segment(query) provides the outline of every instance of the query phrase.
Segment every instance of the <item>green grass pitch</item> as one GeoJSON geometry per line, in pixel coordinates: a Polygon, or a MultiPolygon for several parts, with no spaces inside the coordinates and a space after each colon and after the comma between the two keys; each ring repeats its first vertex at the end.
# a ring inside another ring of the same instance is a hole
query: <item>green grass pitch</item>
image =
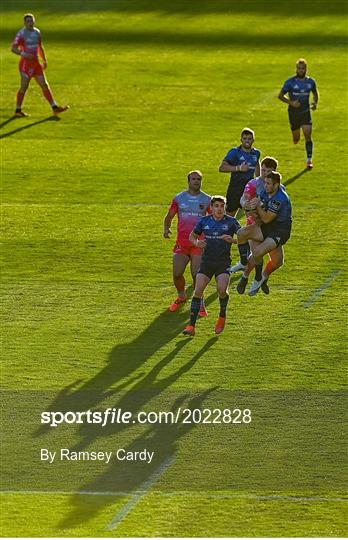
{"type": "Polygon", "coordinates": [[[308,2],[212,0],[80,0],[8,0],[2,7],[1,157],[2,181],[2,299],[4,350],[2,376],[5,437],[3,459],[11,485],[3,483],[1,535],[7,536],[344,536],[346,496],[343,487],[344,444],[342,431],[345,378],[344,251],[346,228],[346,104],[347,88],[345,4],[343,0],[308,2]],[[286,265],[270,279],[270,296],[238,297],[233,279],[227,329],[217,340],[212,331],[219,308],[213,284],[207,290],[209,317],[199,322],[195,339],[186,339],[180,334],[188,319],[188,304],[176,315],[165,311],[176,294],[171,280],[171,242],[162,238],[162,221],[172,197],[185,188],[187,171],[196,167],[203,171],[205,192],[225,194],[229,175],[218,173],[218,165],[228,149],[237,144],[242,127],[253,127],[261,154],[277,156],[294,208],[293,236],[285,247],[286,265]],[[10,411],[15,395],[31,412],[41,403],[102,409],[118,403],[165,410],[185,399],[191,406],[249,404],[254,416],[251,426],[213,428],[206,425],[162,432],[158,425],[148,430],[138,427],[113,433],[111,428],[100,437],[80,430],[34,432],[40,421],[35,417],[29,427],[10,411]],[[67,478],[56,489],[48,467],[46,490],[39,483],[42,466],[38,461],[21,473],[16,452],[24,459],[34,446],[75,444],[87,449],[102,449],[115,442],[126,446],[147,441],[164,456],[175,453],[176,459],[157,479],[152,468],[133,477],[132,493],[103,494],[118,471],[114,465],[102,467],[94,479],[85,477],[72,489],[67,478]],[[35,81],[30,88],[23,106],[32,116],[10,121],[18,84],[17,60],[9,47],[26,11],[35,13],[48,57],[47,75],[56,99],[72,108],[54,121],[35,81]],[[314,170],[305,173],[304,143],[292,145],[285,104],[276,99],[282,82],[292,75],[297,57],[307,57],[310,73],[317,81],[321,98],[318,110],[313,114],[314,170]],[[64,389],[74,397],[64,399],[64,389]]]}

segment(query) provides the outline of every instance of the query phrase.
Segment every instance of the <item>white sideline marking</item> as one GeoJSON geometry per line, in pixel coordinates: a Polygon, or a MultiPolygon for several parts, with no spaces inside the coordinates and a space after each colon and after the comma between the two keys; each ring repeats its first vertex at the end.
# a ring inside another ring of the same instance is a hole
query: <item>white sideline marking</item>
{"type": "MultiPolygon", "coordinates": [[[[165,497],[186,496],[199,498],[204,497],[215,499],[244,499],[267,500],[311,501],[328,502],[348,502],[348,497],[333,497],[296,495],[262,495],[243,493],[220,493],[216,492],[210,493],[203,493],[186,491],[164,492],[157,491],[153,493],[165,497]]],[[[83,491],[51,491],[29,490],[2,490],[0,493],[5,494],[20,494],[29,495],[27,494],[41,495],[94,496],[129,497],[130,493],[129,492],[107,491],[103,492],[83,491]]],[[[146,490],[136,490],[132,495],[142,497],[148,493],[148,489],[146,490]]]]}
{"type": "Polygon", "coordinates": [[[166,470],[170,467],[174,460],[174,456],[170,456],[156,469],[149,479],[144,482],[141,486],[140,491],[134,492],[131,498],[117,513],[111,521],[107,526],[106,529],[110,531],[116,528],[120,524],[139,502],[148,492],[152,486],[153,486],[166,470]]]}
{"type": "Polygon", "coordinates": [[[313,305],[316,301],[332,284],[338,275],[342,273],[342,272],[341,268],[340,270],[333,271],[328,277],[321,287],[317,288],[309,299],[304,304],[304,308],[307,308],[313,305]]]}

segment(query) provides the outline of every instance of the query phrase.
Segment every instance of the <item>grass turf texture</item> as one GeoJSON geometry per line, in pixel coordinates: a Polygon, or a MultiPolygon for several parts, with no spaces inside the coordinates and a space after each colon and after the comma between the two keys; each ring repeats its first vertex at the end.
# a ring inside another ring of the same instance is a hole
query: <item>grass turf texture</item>
{"type": "MultiPolygon", "coordinates": [[[[3,263],[2,276],[4,331],[8,345],[2,376],[2,385],[11,390],[50,390],[53,396],[76,381],[98,395],[115,388],[157,391],[159,404],[171,392],[206,391],[212,388],[227,390],[337,391],[344,386],[344,358],[343,273],[339,274],[328,289],[308,308],[303,307],[334,271],[342,267],[342,242],[347,224],[344,205],[346,164],[340,144],[346,139],[346,118],[343,111],[347,74],[342,68],[346,34],[343,2],[294,3],[252,2],[242,6],[236,2],[72,2],[31,2],[49,59],[48,78],[58,102],[71,104],[71,110],[55,121],[33,81],[23,107],[33,116],[2,125],[3,263]],[[294,205],[293,237],[286,247],[286,265],[270,279],[272,294],[266,299],[261,293],[255,298],[237,297],[233,281],[228,325],[221,339],[210,339],[218,309],[213,286],[208,289],[210,317],[198,324],[196,337],[183,343],[180,333],[188,318],[188,306],[176,315],[164,312],[176,294],[171,284],[171,243],[162,240],[162,218],[173,195],[185,187],[187,170],[198,167],[204,172],[204,189],[210,193],[225,193],[229,175],[217,174],[217,166],[229,148],[237,143],[240,131],[246,124],[256,130],[256,147],[277,158],[294,205]],[[320,109],[314,113],[315,170],[301,175],[305,161],[303,143],[293,148],[285,106],[275,99],[283,81],[293,73],[294,61],[304,55],[321,93],[320,109]]],[[[3,494],[2,535],[46,536],[172,536],[217,535],[254,536],[341,536],[345,534],[341,488],[298,493],[285,484],[279,495],[313,495],[322,499],[299,500],[250,498],[252,490],[167,493],[164,474],[162,491],[144,496],[114,531],[106,531],[107,525],[130,498],[56,495],[3,494]]],[[[18,84],[17,59],[7,50],[29,6],[23,1],[9,1],[3,11],[1,40],[2,52],[2,124],[10,117],[18,84]]],[[[203,430],[199,445],[208,450],[211,443],[209,430],[203,430]]],[[[308,398],[309,416],[313,413],[317,402],[308,398]]],[[[252,474],[247,458],[240,467],[252,474]]],[[[336,451],[336,441],[332,439],[327,450],[336,451]]],[[[333,430],[340,437],[339,420],[333,430]]]]}

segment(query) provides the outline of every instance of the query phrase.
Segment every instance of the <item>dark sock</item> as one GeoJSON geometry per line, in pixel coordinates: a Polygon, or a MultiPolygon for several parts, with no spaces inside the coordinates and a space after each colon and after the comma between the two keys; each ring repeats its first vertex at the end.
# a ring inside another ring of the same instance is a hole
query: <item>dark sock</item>
{"type": "Polygon", "coordinates": [[[17,112],[21,112],[21,108],[18,108],[17,106],[16,111],[17,112]]]}
{"type": "Polygon", "coordinates": [[[247,265],[249,252],[249,242],[241,244],[238,245],[238,249],[240,254],[240,262],[245,266],[247,265]]]}
{"type": "Polygon", "coordinates": [[[190,322],[190,324],[191,326],[195,326],[198,316],[201,304],[201,299],[197,297],[193,297],[191,303],[190,322]]]}
{"type": "Polygon", "coordinates": [[[307,158],[310,159],[312,158],[313,150],[313,141],[307,141],[305,145],[306,147],[307,158]]]}
{"type": "Polygon", "coordinates": [[[263,264],[261,263],[262,264],[255,265],[255,277],[256,281],[261,281],[262,279],[262,274],[263,264]]]}
{"type": "Polygon", "coordinates": [[[229,296],[228,294],[224,297],[219,297],[220,307],[220,314],[219,316],[224,318],[226,317],[226,313],[227,305],[229,300],[229,296]]]}

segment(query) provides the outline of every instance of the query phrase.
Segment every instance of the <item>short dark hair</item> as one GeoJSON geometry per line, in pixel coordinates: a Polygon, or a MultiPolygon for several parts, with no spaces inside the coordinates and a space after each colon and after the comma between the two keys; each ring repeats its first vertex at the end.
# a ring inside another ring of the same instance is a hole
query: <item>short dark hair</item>
{"type": "Polygon", "coordinates": [[[268,175],[267,174],[267,178],[271,179],[273,183],[277,183],[280,184],[282,179],[282,175],[279,172],[273,171],[268,175]]]}
{"type": "Polygon", "coordinates": [[[193,170],[189,172],[187,178],[189,183],[190,179],[191,174],[195,173],[199,175],[202,180],[203,177],[202,172],[199,170],[193,170]]]}
{"type": "Polygon", "coordinates": [[[35,20],[35,18],[33,14],[31,13],[26,13],[23,18],[25,22],[26,18],[33,18],[31,19],[35,20]]]}
{"type": "Polygon", "coordinates": [[[255,139],[255,134],[253,130],[247,127],[246,127],[242,130],[241,134],[241,138],[244,135],[252,135],[253,139],[255,139]]]}
{"type": "Polygon", "coordinates": [[[218,195],[214,195],[213,197],[212,195],[211,202],[211,206],[212,206],[214,202],[219,201],[224,203],[225,205],[226,203],[226,198],[224,196],[218,195]]]}
{"type": "Polygon", "coordinates": [[[261,166],[263,165],[268,168],[272,169],[275,172],[278,166],[278,162],[275,158],[268,156],[266,156],[261,162],[261,166]]]}

